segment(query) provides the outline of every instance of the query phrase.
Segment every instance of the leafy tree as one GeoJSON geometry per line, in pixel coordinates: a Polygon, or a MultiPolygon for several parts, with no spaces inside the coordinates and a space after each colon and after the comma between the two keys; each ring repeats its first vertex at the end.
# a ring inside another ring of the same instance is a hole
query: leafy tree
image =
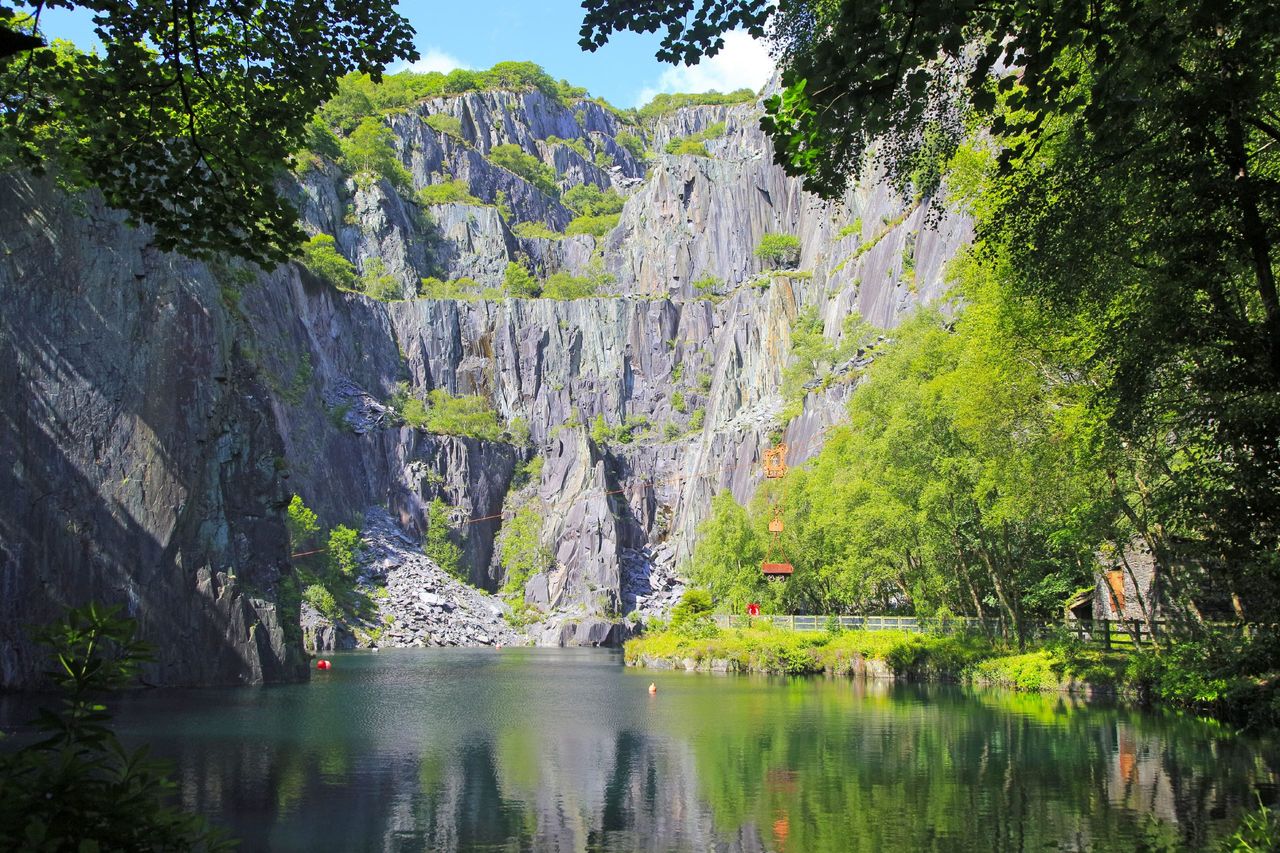
{"type": "MultiPolygon", "coordinates": [[[[281,192],[278,176],[306,139],[307,127],[316,108],[337,90],[336,77],[353,70],[376,76],[392,60],[416,58],[411,28],[387,0],[359,4],[333,2],[236,4],[223,0],[195,0],[178,9],[168,2],[57,1],[36,7],[80,8],[93,12],[100,52],[81,54],[62,42],[37,47],[34,40],[0,58],[0,168],[21,166],[41,171],[55,164],[61,181],[99,188],[109,204],[154,227],[158,246],[205,258],[225,250],[260,263],[276,263],[291,257],[303,238],[294,209],[281,192]]],[[[43,45],[47,34],[9,4],[0,5],[0,33],[28,31],[43,45]]]]}
{"type": "Polygon", "coordinates": [[[521,504],[510,520],[503,525],[497,540],[500,561],[504,571],[503,591],[509,593],[522,593],[526,582],[536,574],[549,570],[554,564],[553,556],[541,542],[544,509],[538,499],[521,504]]]}
{"type": "Polygon", "coordinates": [[[461,564],[462,553],[460,548],[453,539],[453,532],[448,518],[449,506],[438,498],[434,498],[428,508],[427,528],[424,540],[424,553],[449,574],[460,580],[467,581],[467,576],[461,564]]]}
{"type": "Polygon", "coordinates": [[[329,531],[327,554],[330,577],[334,579],[354,579],[358,565],[357,554],[360,544],[359,531],[344,525],[337,525],[329,531]]]}
{"type": "Polygon", "coordinates": [[[586,234],[597,237],[603,237],[615,228],[620,220],[620,214],[608,214],[596,216],[577,216],[566,227],[565,234],[570,235],[586,234]]]}
{"type": "Polygon", "coordinates": [[[402,298],[402,290],[400,282],[391,274],[386,271],[385,263],[379,258],[370,258],[365,261],[365,268],[361,275],[359,283],[359,289],[370,297],[384,301],[402,298]]]}
{"type": "Polygon", "coordinates": [[[776,268],[788,268],[793,267],[799,262],[801,250],[800,240],[792,235],[773,233],[765,233],[752,253],[758,258],[776,268]]]}
{"type": "Polygon", "coordinates": [[[69,610],[61,622],[42,631],[42,642],[51,650],[55,666],[48,674],[63,696],[57,709],[41,708],[33,725],[45,736],[37,742],[0,755],[0,835],[25,850],[230,850],[234,846],[221,835],[210,830],[199,816],[185,813],[172,804],[177,787],[168,777],[166,764],[148,759],[146,746],[129,753],[110,729],[111,716],[102,700],[102,692],[125,687],[134,681],[140,664],[152,660],[149,648],[136,638],[136,622],[118,615],[118,610],[89,606],[69,610]]]}
{"type": "Polygon", "coordinates": [[[635,134],[623,130],[616,135],[615,140],[618,144],[629,152],[637,159],[643,159],[645,155],[646,151],[645,143],[641,137],[635,134]]]}
{"type": "Polygon", "coordinates": [[[395,136],[391,129],[378,119],[366,118],[360,122],[347,138],[340,141],[341,158],[340,162],[356,176],[357,180],[369,176],[384,179],[397,188],[406,189],[411,185],[411,177],[397,156],[394,145],[395,136]]]}
{"type": "Polygon", "coordinates": [[[353,265],[337,251],[336,242],[332,236],[325,234],[317,234],[302,245],[303,264],[311,271],[331,284],[342,289],[355,289],[356,273],[353,265]]]}
{"type": "Polygon", "coordinates": [[[287,508],[286,521],[290,539],[290,544],[294,551],[298,551],[311,541],[315,534],[319,532],[320,528],[317,514],[306,506],[300,496],[294,494],[287,508]]]}
{"type": "Polygon", "coordinates": [[[536,157],[527,153],[517,145],[508,143],[496,146],[488,152],[491,162],[516,174],[545,194],[554,197],[559,195],[558,176],[554,169],[544,163],[536,157]]]}
{"type": "Polygon", "coordinates": [[[690,576],[694,582],[710,591],[710,595],[722,609],[734,612],[744,612],[747,603],[756,602],[766,606],[773,598],[760,567],[764,554],[762,539],[753,528],[745,509],[735,501],[729,491],[722,491],[713,498],[709,515],[698,530],[698,542],[690,568],[690,576]]]}
{"type": "Polygon", "coordinates": [[[610,189],[603,191],[594,184],[585,183],[576,185],[565,192],[561,199],[563,204],[581,216],[590,217],[597,217],[621,213],[625,200],[616,190],[610,189]]]}
{"type": "Polygon", "coordinates": [[[429,407],[425,429],[433,433],[471,437],[491,441],[500,440],[502,433],[496,414],[485,398],[477,395],[452,396],[445,389],[437,388],[429,392],[429,407]]]}
{"type": "Polygon", "coordinates": [[[530,272],[527,267],[520,263],[514,262],[509,262],[504,273],[504,287],[511,295],[519,297],[536,297],[540,291],[539,284],[530,272]]]}
{"type": "Polygon", "coordinates": [[[483,203],[470,192],[470,188],[466,181],[459,179],[451,179],[440,183],[427,185],[417,190],[415,197],[419,204],[426,205],[432,205],[452,203],[473,204],[477,205],[483,203]]]}

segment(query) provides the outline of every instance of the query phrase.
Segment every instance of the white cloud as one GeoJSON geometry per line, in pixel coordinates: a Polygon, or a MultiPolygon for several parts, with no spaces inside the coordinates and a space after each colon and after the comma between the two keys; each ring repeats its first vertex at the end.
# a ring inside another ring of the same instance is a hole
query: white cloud
{"type": "Polygon", "coordinates": [[[469,68],[470,66],[453,56],[435,48],[426,48],[419,59],[412,63],[400,63],[390,69],[388,73],[397,73],[408,70],[418,73],[440,72],[446,73],[459,68],[469,68]]]}
{"type": "Polygon", "coordinates": [[[714,90],[728,92],[742,88],[749,88],[757,91],[766,84],[774,72],[775,64],[769,53],[767,41],[754,39],[744,31],[735,31],[724,34],[725,46],[712,58],[704,58],[697,65],[672,67],[664,71],[656,83],[641,90],[636,102],[639,107],[661,92],[699,93],[714,90]]]}

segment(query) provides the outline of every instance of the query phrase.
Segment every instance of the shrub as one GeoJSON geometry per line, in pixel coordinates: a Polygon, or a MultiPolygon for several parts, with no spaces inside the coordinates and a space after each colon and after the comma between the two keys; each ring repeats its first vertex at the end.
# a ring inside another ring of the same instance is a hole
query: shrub
{"type": "Polygon", "coordinates": [[[296,552],[302,550],[305,546],[320,529],[317,514],[306,506],[300,496],[295,494],[288,505],[286,513],[286,524],[289,534],[291,548],[296,552]]]}
{"type": "Polygon", "coordinates": [[[515,262],[509,262],[504,273],[504,286],[511,295],[519,297],[536,297],[540,291],[538,282],[523,264],[515,262]]]}
{"type": "Polygon", "coordinates": [[[594,217],[620,213],[624,205],[625,199],[613,189],[603,190],[593,184],[588,183],[574,186],[564,193],[561,200],[563,204],[581,216],[594,217]]]}
{"type": "Polygon", "coordinates": [[[305,588],[302,595],[302,599],[323,615],[331,619],[337,618],[340,614],[336,599],[326,587],[318,583],[314,583],[305,588]]]}
{"type": "Polygon", "coordinates": [[[763,261],[777,267],[793,267],[800,259],[801,247],[799,239],[791,235],[772,233],[765,233],[754,251],[754,255],[763,261]]]}
{"type": "Polygon", "coordinates": [[[615,141],[622,147],[632,154],[636,159],[641,159],[645,156],[646,150],[644,142],[638,135],[623,131],[617,134],[615,141]]]}
{"type": "Polygon", "coordinates": [[[684,393],[678,390],[671,394],[671,401],[673,408],[677,411],[682,413],[686,411],[686,401],[684,393]]]}
{"type": "Polygon", "coordinates": [[[528,580],[536,574],[550,569],[553,564],[552,553],[540,543],[543,523],[543,508],[540,501],[536,499],[525,503],[517,510],[511,520],[504,524],[497,538],[498,551],[504,571],[503,591],[507,593],[520,593],[528,580]]]}
{"type": "Polygon", "coordinates": [[[419,285],[418,294],[421,298],[436,299],[474,299],[480,296],[483,290],[478,282],[468,276],[446,281],[433,276],[422,279],[419,285]]]}
{"type": "Polygon", "coordinates": [[[437,388],[429,393],[429,406],[425,428],[432,433],[472,437],[492,441],[498,440],[502,433],[496,414],[485,398],[477,395],[452,396],[445,389],[437,388]]]}
{"type": "Polygon", "coordinates": [[[857,219],[841,228],[837,235],[840,240],[851,235],[860,235],[862,231],[863,225],[861,217],[857,219]]]}
{"type": "Polygon", "coordinates": [[[690,419],[690,428],[693,430],[700,430],[703,428],[705,419],[705,408],[701,407],[694,410],[690,419]]]}
{"type": "Polygon", "coordinates": [[[450,203],[481,204],[481,200],[471,194],[467,183],[460,179],[452,179],[441,183],[433,184],[422,187],[416,192],[415,197],[418,203],[426,206],[450,203]]]}
{"type": "Polygon", "coordinates": [[[394,147],[394,135],[390,128],[376,118],[366,118],[361,121],[347,138],[340,141],[339,145],[341,152],[340,163],[355,175],[369,174],[386,180],[396,187],[405,189],[412,182],[409,174],[397,157],[394,147]]]}
{"type": "Polygon", "coordinates": [[[367,295],[375,299],[386,301],[401,298],[403,294],[400,282],[392,275],[386,272],[384,261],[378,258],[373,258],[365,261],[365,267],[359,282],[359,289],[367,295]]]}
{"type": "Polygon", "coordinates": [[[336,287],[343,289],[353,289],[356,282],[356,274],[354,266],[337,251],[335,238],[326,234],[317,234],[302,245],[303,264],[313,273],[336,287]]]}
{"type": "Polygon", "coordinates": [[[720,137],[726,132],[726,125],[723,121],[708,127],[702,131],[686,137],[674,138],[668,142],[665,148],[666,153],[676,155],[689,155],[706,157],[710,156],[704,144],[708,140],[720,137]]]}
{"type": "Polygon", "coordinates": [[[50,675],[62,697],[53,707],[40,707],[30,726],[41,735],[18,750],[8,746],[0,756],[0,838],[8,838],[4,849],[36,851],[175,850],[225,851],[232,848],[223,835],[211,831],[200,817],[182,811],[173,803],[177,787],[167,776],[167,765],[148,758],[146,746],[127,751],[110,728],[111,716],[102,700],[104,692],[128,686],[136,678],[139,664],[152,660],[150,649],[136,638],[136,623],[112,610],[91,605],[68,611],[62,621],[37,634],[59,665],[50,675]]]}
{"type": "Polygon", "coordinates": [[[331,578],[354,578],[358,566],[357,553],[359,546],[359,531],[344,525],[336,525],[329,533],[327,556],[331,578]]]}
{"type": "Polygon", "coordinates": [[[692,282],[692,286],[694,293],[703,296],[713,296],[723,285],[722,280],[713,275],[708,275],[692,282]]]}
{"type": "Polygon", "coordinates": [[[742,88],[728,93],[721,93],[715,90],[703,93],[661,93],[656,95],[646,104],[637,110],[638,117],[647,124],[684,107],[706,105],[728,105],[753,102],[756,96],[755,92],[748,88],[742,88]]]}
{"type": "Polygon", "coordinates": [[[424,553],[449,574],[460,580],[468,580],[461,566],[462,551],[453,540],[448,517],[449,506],[437,498],[432,500],[428,508],[427,530],[424,539],[424,553]]]}
{"type": "Polygon", "coordinates": [[[542,289],[542,296],[549,299],[568,300],[594,297],[598,295],[597,282],[587,277],[576,277],[564,272],[554,274],[547,279],[542,289]]]}
{"type": "Polygon", "coordinates": [[[539,221],[518,222],[512,229],[513,233],[518,237],[529,239],[544,239],[559,240],[564,238],[565,234],[553,230],[544,223],[539,221]]]}
{"type": "Polygon", "coordinates": [[[702,141],[690,138],[681,138],[669,141],[664,149],[667,154],[679,156],[695,156],[707,158],[711,155],[702,141]]]}
{"type": "Polygon", "coordinates": [[[566,228],[566,235],[575,235],[586,234],[601,238],[616,227],[620,219],[619,213],[595,216],[579,216],[573,219],[566,228]]]}
{"type": "Polygon", "coordinates": [[[428,126],[440,133],[464,141],[461,119],[444,113],[436,113],[428,116],[424,121],[428,126]]]}
{"type": "Polygon", "coordinates": [[[516,144],[505,144],[494,147],[488,154],[491,162],[516,174],[544,193],[554,197],[558,195],[557,176],[555,170],[537,158],[527,153],[516,144]]]}

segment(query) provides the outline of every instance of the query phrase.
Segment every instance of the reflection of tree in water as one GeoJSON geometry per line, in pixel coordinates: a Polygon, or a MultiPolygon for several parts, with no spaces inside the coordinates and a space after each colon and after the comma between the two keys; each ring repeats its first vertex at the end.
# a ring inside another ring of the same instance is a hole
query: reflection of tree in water
{"type": "Polygon", "coordinates": [[[650,678],[626,679],[607,666],[597,676],[568,667],[558,683],[537,665],[505,660],[483,670],[437,668],[424,675],[407,662],[397,680],[354,681],[331,701],[317,702],[301,688],[242,695],[245,705],[191,711],[191,697],[146,698],[152,708],[186,716],[183,730],[146,727],[159,752],[177,761],[184,805],[227,818],[248,849],[774,850],[783,853],[874,850],[1201,849],[1228,832],[1259,786],[1268,798],[1276,797],[1276,753],[1194,720],[1085,706],[1055,697],[812,679],[676,678],[653,699],[639,699],[650,678]]]}

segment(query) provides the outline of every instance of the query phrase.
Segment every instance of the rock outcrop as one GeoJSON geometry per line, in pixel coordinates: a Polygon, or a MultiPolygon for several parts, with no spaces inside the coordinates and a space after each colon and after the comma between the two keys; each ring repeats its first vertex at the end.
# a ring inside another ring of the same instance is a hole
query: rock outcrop
{"type": "MultiPolygon", "coordinates": [[[[307,229],[334,235],[339,251],[362,272],[381,266],[407,298],[386,303],[334,288],[294,263],[268,272],[197,263],[160,252],[90,196],[67,198],[42,181],[5,177],[0,211],[13,226],[0,237],[1,351],[0,528],[0,684],[27,684],[38,666],[23,626],[52,616],[63,603],[94,599],[124,604],[163,651],[151,677],[159,683],[233,683],[294,677],[298,672],[298,612],[278,613],[280,581],[291,572],[281,507],[297,493],[330,524],[378,520],[367,550],[394,553],[400,569],[366,579],[390,592],[402,643],[478,642],[517,635],[461,616],[467,592],[441,582],[425,559],[408,559],[425,531],[427,504],[445,500],[471,584],[493,592],[507,580],[495,543],[516,508],[513,489],[526,465],[538,475],[521,493],[543,504],[542,540],[553,565],[527,582],[524,599],[537,621],[527,633],[543,643],[615,643],[633,622],[667,610],[684,588],[678,576],[714,493],[726,489],[745,502],[760,482],[760,455],[780,425],[781,385],[797,314],[813,307],[833,342],[853,310],[881,327],[944,293],[943,266],[969,238],[969,220],[948,213],[926,228],[927,205],[908,203],[870,175],[836,204],[819,201],[775,166],[754,105],[684,108],[643,131],[654,154],[644,162],[619,143],[620,118],[592,101],[567,105],[532,92],[481,92],[430,100],[387,118],[413,189],[347,176],[333,162],[316,162],[299,179],[296,199],[307,229]],[[469,277],[495,288],[513,259],[536,274],[608,275],[610,296],[576,299],[415,299],[419,279],[469,277]],[[555,170],[562,189],[586,182],[627,197],[618,224],[605,236],[557,237],[574,215],[560,200],[488,158],[497,145],[515,145],[555,170]],[[483,397],[510,435],[502,441],[432,434],[404,425],[391,401],[436,390],[483,397]],[[769,233],[790,234],[800,243],[795,269],[772,270],[752,250],[769,233]],[[458,181],[476,201],[422,205],[413,190],[458,181]],[[705,144],[710,157],[661,154],[668,140],[721,127],[705,144]],[[457,120],[461,135],[437,131],[427,119],[441,114],[457,120]],[[418,586],[454,609],[411,595],[418,586]],[[382,530],[392,518],[404,542],[382,530]]],[[[810,392],[784,432],[796,465],[820,448],[825,428],[840,418],[857,373],[855,359],[810,392]]],[[[326,627],[310,612],[306,632],[314,645],[370,644],[370,624],[326,627]]]]}

